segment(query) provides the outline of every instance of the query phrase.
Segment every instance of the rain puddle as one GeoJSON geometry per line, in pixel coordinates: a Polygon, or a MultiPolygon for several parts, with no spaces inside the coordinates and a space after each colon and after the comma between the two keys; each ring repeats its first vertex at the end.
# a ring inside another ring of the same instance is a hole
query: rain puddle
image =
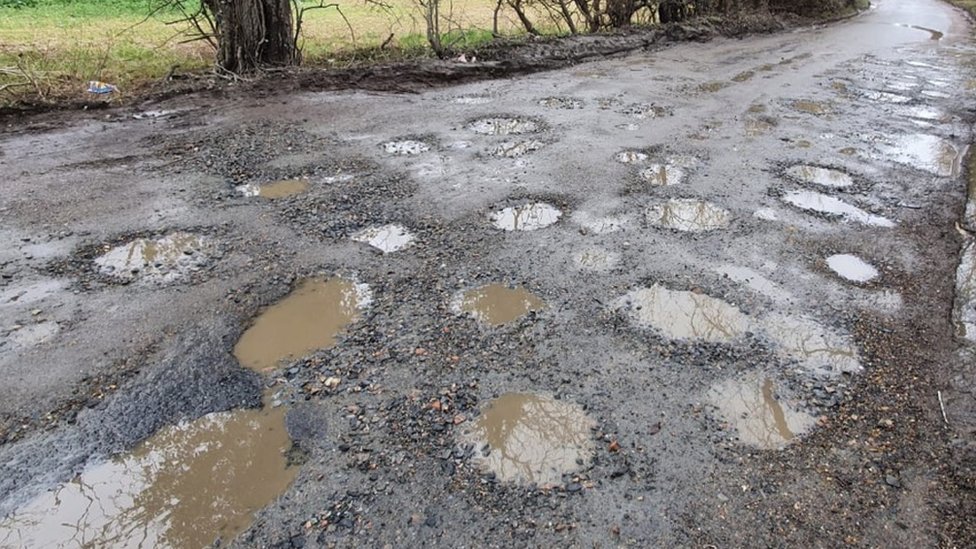
{"type": "Polygon", "coordinates": [[[659,186],[663,186],[676,185],[682,183],[686,176],[685,172],[682,168],[668,164],[652,164],[639,172],[640,177],[652,185],[659,186]]]}
{"type": "Polygon", "coordinates": [[[646,211],[646,218],[651,225],[686,232],[701,232],[728,228],[730,220],[729,212],[712,204],[692,199],[672,199],[650,207],[646,211]]]}
{"type": "Polygon", "coordinates": [[[964,247],[956,274],[956,290],[955,305],[953,313],[953,319],[956,326],[957,335],[971,341],[976,341],[976,243],[971,242],[964,247]]]}
{"type": "Polygon", "coordinates": [[[916,106],[908,108],[905,112],[908,117],[929,121],[947,121],[948,117],[943,111],[933,107],[922,105],[924,106],[916,106]]]}
{"type": "Polygon", "coordinates": [[[583,108],[583,101],[578,99],[555,97],[548,97],[550,98],[545,98],[539,101],[540,105],[547,108],[574,110],[583,108]]]}
{"type": "Polygon", "coordinates": [[[815,374],[832,375],[843,373],[856,373],[862,370],[857,352],[848,338],[831,332],[815,321],[801,317],[792,317],[780,314],[773,314],[763,319],[764,332],[778,344],[780,351],[784,354],[798,360],[801,366],[815,374]]]}
{"type": "Polygon", "coordinates": [[[772,281],[764,277],[761,273],[749,268],[730,265],[727,265],[718,267],[712,270],[718,273],[725,276],[734,281],[744,285],[760,294],[764,295],[776,301],[788,301],[792,296],[790,292],[780,289],[778,285],[772,281]]]}
{"type": "Polygon", "coordinates": [[[468,313],[480,321],[495,326],[502,325],[513,321],[532,311],[542,311],[547,308],[545,303],[539,298],[520,286],[512,288],[499,284],[492,284],[463,292],[455,299],[454,308],[458,313],[468,313]]]}
{"type": "Polygon", "coordinates": [[[614,160],[621,163],[628,164],[637,164],[646,162],[649,157],[646,153],[638,151],[633,151],[629,150],[620,152],[614,155],[614,160]]]}
{"type": "Polygon", "coordinates": [[[909,165],[941,177],[950,177],[958,174],[961,153],[953,144],[936,136],[924,134],[912,134],[893,137],[889,137],[880,145],[883,153],[889,156],[893,161],[909,165]]]}
{"type": "Polygon", "coordinates": [[[101,273],[123,281],[132,281],[138,278],[164,282],[170,282],[199,269],[207,263],[212,246],[205,237],[185,232],[175,232],[156,239],[142,238],[111,249],[94,260],[101,273]]]}
{"type": "Polygon", "coordinates": [[[866,282],[876,278],[879,274],[878,270],[874,267],[855,255],[847,254],[836,254],[826,258],[827,266],[844,279],[855,282],[866,282]]]}
{"type": "Polygon", "coordinates": [[[373,247],[378,249],[385,253],[389,253],[401,250],[410,245],[414,241],[414,237],[404,226],[397,224],[390,224],[382,226],[367,228],[351,236],[352,240],[368,244],[373,247]]]}
{"type": "Polygon", "coordinates": [[[382,146],[387,154],[400,155],[417,155],[429,151],[431,146],[425,142],[414,140],[398,140],[384,143],[382,146]]]}
{"type": "Polygon", "coordinates": [[[831,109],[828,104],[813,101],[803,100],[793,101],[792,108],[795,110],[809,114],[820,115],[830,113],[831,109]]]}
{"type": "Polygon", "coordinates": [[[793,191],[786,194],[783,198],[785,202],[803,210],[839,216],[847,220],[867,225],[889,228],[894,227],[895,223],[888,219],[874,215],[833,197],[812,191],[793,191]]]}
{"type": "Polygon", "coordinates": [[[475,458],[485,470],[493,473],[502,481],[543,485],[562,485],[562,475],[576,471],[592,458],[593,449],[590,428],[595,424],[578,405],[546,396],[529,393],[506,393],[491,401],[462,437],[466,443],[474,444],[482,452],[476,452],[475,458]]]}
{"type": "Polygon", "coordinates": [[[101,464],[87,467],[78,477],[39,497],[0,523],[0,547],[100,548],[190,548],[217,547],[229,542],[249,526],[255,514],[288,488],[299,469],[287,467],[285,453],[291,445],[284,424],[285,408],[269,410],[243,410],[210,414],[195,421],[164,428],[129,454],[101,464]]]}
{"type": "Polygon", "coordinates": [[[714,385],[708,392],[708,398],[718,409],[723,418],[737,431],[739,441],[745,444],[763,449],[779,449],[789,444],[794,437],[807,431],[815,425],[817,419],[807,414],[799,411],[776,398],[774,380],[759,374],[753,374],[740,379],[730,379],[714,385]]]}
{"type": "Polygon", "coordinates": [[[318,349],[326,349],[335,345],[337,335],[347,326],[358,319],[360,311],[370,304],[371,298],[368,286],[338,277],[306,279],[284,298],[275,304],[262,310],[243,334],[234,349],[234,355],[242,365],[259,371],[276,367],[281,360],[292,360],[318,349]]]}
{"type": "Polygon", "coordinates": [[[487,135],[504,135],[534,133],[538,132],[542,129],[539,123],[529,119],[494,117],[480,119],[473,122],[468,127],[476,133],[487,135]]]}
{"type": "Polygon", "coordinates": [[[237,187],[238,192],[247,197],[253,197],[257,196],[271,199],[282,198],[296,195],[306,191],[309,187],[309,183],[307,179],[291,179],[262,184],[248,184],[237,187]]]}
{"type": "Polygon", "coordinates": [[[816,166],[804,165],[795,165],[790,167],[786,171],[787,175],[803,183],[815,184],[827,187],[840,188],[851,186],[854,182],[850,175],[840,171],[816,166]]]}
{"type": "Polygon", "coordinates": [[[560,210],[547,203],[529,203],[524,205],[508,207],[491,214],[490,219],[493,225],[497,228],[508,231],[530,231],[547,227],[557,222],[562,214],[560,210]]]}
{"type": "Polygon", "coordinates": [[[909,97],[888,92],[867,90],[861,90],[861,95],[865,98],[872,101],[894,104],[905,104],[913,100],[909,97]]]}
{"type": "Polygon", "coordinates": [[[655,328],[671,339],[692,339],[710,342],[729,342],[742,336],[749,327],[750,322],[747,316],[731,304],[704,294],[690,291],[675,291],[656,284],[650,287],[634,290],[617,300],[616,305],[617,309],[626,309],[631,318],[639,325],[655,328]]]}
{"type": "Polygon", "coordinates": [[[543,142],[536,140],[529,140],[527,141],[517,141],[505,142],[494,147],[488,150],[488,154],[492,156],[510,158],[516,158],[540,149],[544,146],[543,142]]]}
{"type": "Polygon", "coordinates": [[[614,268],[619,262],[620,258],[619,254],[601,249],[592,248],[581,251],[575,254],[573,260],[577,267],[583,270],[598,272],[607,272],[614,268]]]}

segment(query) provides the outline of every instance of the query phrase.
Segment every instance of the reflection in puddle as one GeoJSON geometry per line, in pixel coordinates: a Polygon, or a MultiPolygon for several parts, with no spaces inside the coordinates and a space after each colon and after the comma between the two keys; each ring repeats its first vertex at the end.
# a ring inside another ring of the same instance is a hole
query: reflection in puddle
{"type": "Polygon", "coordinates": [[[515,158],[522,156],[526,154],[540,149],[544,146],[543,142],[536,140],[528,140],[526,141],[512,141],[502,143],[488,150],[489,155],[498,157],[515,158]]]}
{"type": "Polygon", "coordinates": [[[415,140],[401,140],[397,141],[386,142],[382,145],[384,149],[388,154],[401,155],[417,155],[426,152],[430,150],[430,145],[424,142],[415,140]]]}
{"type": "Polygon", "coordinates": [[[660,164],[655,163],[640,171],[640,177],[652,185],[661,186],[678,185],[685,179],[685,174],[684,170],[676,166],[660,164]]]}
{"type": "Polygon", "coordinates": [[[572,110],[577,109],[581,109],[583,106],[583,101],[578,99],[555,97],[548,97],[550,98],[545,98],[539,101],[540,105],[547,108],[572,110]]]}
{"type": "Polygon", "coordinates": [[[891,220],[871,214],[852,205],[830,196],[810,191],[793,191],[782,197],[785,202],[804,210],[840,216],[848,220],[868,225],[888,228],[896,226],[891,220]]]}
{"type": "Polygon", "coordinates": [[[805,100],[797,100],[792,105],[793,109],[805,113],[819,115],[829,113],[831,110],[828,104],[805,100]]]}
{"type": "Polygon", "coordinates": [[[102,548],[167,548],[174,549],[212,547],[218,537],[227,543],[249,526],[256,512],[270,503],[290,485],[299,469],[286,467],[286,452],[290,445],[284,422],[285,408],[270,410],[247,410],[210,414],[195,421],[165,428],[139,446],[129,455],[87,468],[75,479],[41,496],[0,523],[0,547],[102,548]]]}
{"type": "Polygon", "coordinates": [[[547,227],[557,222],[562,214],[560,210],[546,203],[530,203],[522,205],[505,208],[491,214],[490,219],[495,227],[507,231],[530,231],[547,227]]]}
{"type": "Polygon", "coordinates": [[[848,254],[838,254],[827,257],[826,261],[830,269],[843,278],[855,282],[867,282],[877,277],[879,273],[877,269],[860,258],[854,255],[848,254]]]}
{"type": "Polygon", "coordinates": [[[814,426],[816,422],[815,418],[781,403],[775,396],[775,386],[773,380],[758,374],[752,374],[740,379],[730,379],[714,385],[708,392],[708,398],[719,410],[724,419],[735,428],[742,443],[764,449],[779,449],[790,443],[795,436],[803,433],[814,426]]]}
{"type": "Polygon", "coordinates": [[[810,318],[794,317],[781,314],[771,314],[765,318],[763,324],[766,334],[779,345],[779,350],[786,355],[798,360],[803,367],[816,374],[833,375],[844,373],[856,373],[862,370],[857,352],[848,338],[834,333],[810,318]]]}
{"type": "Polygon", "coordinates": [[[910,165],[927,172],[943,177],[955,176],[958,172],[960,152],[953,144],[936,136],[924,134],[913,134],[887,138],[880,145],[883,153],[891,157],[893,161],[910,165]]]}
{"type": "Polygon", "coordinates": [[[397,224],[391,224],[382,226],[367,228],[351,236],[352,240],[368,244],[386,253],[390,253],[404,249],[413,242],[414,237],[404,226],[397,224]]]}
{"type": "Polygon", "coordinates": [[[197,270],[208,261],[208,252],[211,247],[209,243],[204,237],[184,232],[175,232],[156,239],[142,238],[111,249],[94,261],[101,272],[112,277],[124,280],[132,280],[142,278],[167,282],[177,279],[191,271],[197,270]]]}
{"type": "Polygon", "coordinates": [[[347,326],[358,319],[359,311],[369,305],[371,297],[368,285],[357,284],[350,280],[336,277],[331,279],[315,278],[303,280],[293,291],[280,301],[260,312],[252,324],[243,334],[234,349],[234,355],[242,365],[259,371],[275,367],[282,360],[298,358],[314,350],[330,348],[335,344],[335,337],[347,326]]]}
{"type": "Polygon", "coordinates": [[[615,302],[618,309],[626,308],[627,312],[637,324],[658,329],[669,339],[694,339],[712,342],[727,342],[741,337],[748,328],[750,323],[748,317],[731,304],[704,294],[695,293],[690,291],[676,291],[656,284],[651,287],[633,290],[615,302]]]}
{"type": "Polygon", "coordinates": [[[496,326],[511,322],[523,316],[531,311],[542,311],[547,308],[544,302],[521,286],[512,288],[499,284],[491,284],[461,293],[455,301],[454,308],[457,312],[470,314],[478,320],[491,325],[496,326]]]}
{"type": "Polygon", "coordinates": [[[730,221],[730,216],[729,212],[712,204],[692,199],[673,199],[650,207],[646,210],[646,217],[649,223],[656,226],[686,232],[701,232],[727,228],[730,221]]]}
{"type": "Polygon", "coordinates": [[[820,185],[822,186],[840,188],[851,186],[854,182],[849,174],[839,171],[816,166],[804,165],[795,165],[790,167],[786,170],[786,174],[802,182],[820,185]]]}
{"type": "Polygon", "coordinates": [[[541,127],[537,122],[527,119],[494,117],[480,119],[475,121],[470,124],[469,128],[476,133],[487,135],[503,135],[533,133],[540,131],[541,127]]]}
{"type": "Polygon", "coordinates": [[[238,192],[247,197],[253,197],[258,196],[271,199],[282,198],[297,195],[307,190],[309,186],[308,179],[292,179],[273,182],[265,184],[248,184],[237,187],[238,192]]]}
{"type": "Polygon", "coordinates": [[[971,341],[976,341],[976,243],[970,242],[965,247],[962,252],[956,274],[956,292],[953,319],[956,326],[957,335],[971,341]]]}
{"type": "Polygon", "coordinates": [[[611,270],[618,263],[620,258],[619,254],[605,250],[596,248],[591,248],[581,251],[574,255],[574,261],[577,267],[583,270],[598,272],[606,272],[611,270]]]}
{"type": "Polygon", "coordinates": [[[590,429],[594,423],[578,405],[541,395],[526,393],[507,393],[491,401],[463,438],[480,449],[487,445],[491,452],[485,457],[482,452],[475,453],[475,460],[502,481],[556,485],[561,483],[561,475],[576,471],[590,459],[593,451],[590,429]]]}

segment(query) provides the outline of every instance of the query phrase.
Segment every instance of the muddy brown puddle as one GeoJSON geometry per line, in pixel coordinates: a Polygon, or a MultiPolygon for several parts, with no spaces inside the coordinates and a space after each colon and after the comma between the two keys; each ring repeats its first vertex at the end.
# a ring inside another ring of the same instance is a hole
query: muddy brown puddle
{"type": "Polygon", "coordinates": [[[249,184],[238,187],[238,191],[245,196],[252,197],[257,196],[270,199],[275,199],[288,197],[303,193],[309,188],[309,183],[307,179],[291,179],[287,180],[282,180],[264,184],[249,184]]]}
{"type": "Polygon", "coordinates": [[[243,334],[234,348],[234,355],[242,365],[259,371],[276,367],[281,360],[292,360],[319,349],[327,349],[335,344],[337,335],[347,326],[358,319],[360,310],[369,304],[369,288],[342,277],[305,279],[285,298],[260,312],[252,324],[243,334]]]}
{"type": "Polygon", "coordinates": [[[230,541],[249,526],[255,513],[285,491],[297,474],[298,468],[287,468],[285,453],[291,445],[284,424],[285,408],[213,413],[191,422],[164,428],[129,454],[86,469],[78,477],[39,497],[0,523],[0,547],[7,549],[32,547],[69,548],[162,548],[179,549],[218,546],[214,540],[230,541]]]}
{"type": "Polygon", "coordinates": [[[713,342],[728,342],[743,336],[750,326],[749,318],[737,308],[728,303],[701,293],[671,290],[656,284],[652,286],[632,291],[617,301],[617,308],[625,310],[637,325],[653,327],[670,339],[689,339],[713,342]]]}
{"type": "Polygon", "coordinates": [[[561,475],[575,471],[591,458],[593,447],[590,432],[593,422],[578,405],[533,393],[507,393],[491,401],[471,427],[462,437],[466,443],[472,443],[476,446],[475,460],[503,481],[554,485],[561,484],[561,475]],[[487,446],[488,456],[483,450],[487,446]]]}
{"type": "Polygon", "coordinates": [[[495,326],[502,325],[513,321],[532,311],[542,311],[547,308],[546,304],[539,298],[521,286],[512,288],[499,284],[491,284],[467,291],[460,294],[455,303],[455,308],[458,312],[470,314],[480,321],[495,326]]]}
{"type": "Polygon", "coordinates": [[[815,418],[786,405],[775,397],[775,382],[770,378],[757,374],[752,374],[739,379],[726,380],[715,385],[708,391],[708,398],[719,410],[722,417],[736,430],[740,442],[763,449],[778,449],[790,443],[796,436],[805,432],[815,424],[815,418]]]}

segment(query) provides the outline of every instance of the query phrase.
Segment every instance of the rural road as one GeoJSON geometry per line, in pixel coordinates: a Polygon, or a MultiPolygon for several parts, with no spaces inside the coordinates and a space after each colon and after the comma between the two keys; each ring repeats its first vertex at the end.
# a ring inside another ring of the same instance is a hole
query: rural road
{"type": "Polygon", "coordinates": [[[143,106],[43,117],[0,134],[0,547],[828,547],[973,547],[976,485],[976,226],[963,164],[976,116],[976,43],[963,13],[935,0],[881,0],[868,11],[845,21],[770,35],[681,44],[529,76],[410,94],[310,92],[244,98],[197,94],[143,106]]]}

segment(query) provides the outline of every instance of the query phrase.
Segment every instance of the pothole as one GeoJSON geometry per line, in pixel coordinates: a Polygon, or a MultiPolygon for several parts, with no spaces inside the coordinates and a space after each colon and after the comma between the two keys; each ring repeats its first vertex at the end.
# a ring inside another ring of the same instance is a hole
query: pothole
{"type": "Polygon", "coordinates": [[[796,409],[780,399],[775,395],[776,385],[772,379],[761,374],[750,374],[737,379],[729,379],[712,386],[707,393],[708,400],[717,407],[721,415],[728,424],[735,429],[741,443],[763,449],[778,449],[790,444],[795,437],[806,432],[816,424],[815,418],[796,409]]]}
{"type": "Polygon", "coordinates": [[[539,485],[562,485],[562,475],[578,470],[592,459],[593,447],[590,431],[594,423],[578,405],[546,396],[532,393],[507,393],[489,402],[478,418],[461,437],[465,444],[474,444],[477,450],[474,459],[483,469],[493,473],[502,481],[520,483],[535,483],[539,485]]]}
{"type": "Polygon", "coordinates": [[[547,227],[557,222],[562,215],[562,211],[548,203],[529,203],[517,206],[507,207],[491,214],[490,219],[492,223],[496,228],[508,231],[530,231],[547,227]]]}
{"type": "Polygon", "coordinates": [[[841,277],[847,280],[860,283],[867,282],[877,277],[879,273],[877,269],[860,258],[854,255],[848,254],[836,254],[826,258],[827,266],[841,277]]]}
{"type": "Polygon", "coordinates": [[[836,375],[842,373],[856,373],[862,370],[856,350],[848,338],[832,332],[815,321],[804,317],[796,317],[780,314],[772,314],[763,319],[764,332],[778,345],[779,351],[789,357],[796,359],[803,368],[817,375],[836,375]]]}
{"type": "Polygon", "coordinates": [[[139,279],[161,282],[170,282],[183,277],[191,272],[199,270],[208,262],[213,246],[206,237],[186,232],[175,232],[155,239],[140,238],[108,250],[94,261],[101,273],[116,279],[127,282],[139,279]]]}
{"type": "Polygon", "coordinates": [[[816,115],[821,115],[830,113],[832,110],[828,104],[824,103],[807,100],[797,100],[792,103],[792,107],[793,109],[804,113],[816,115]]]}
{"type": "Polygon", "coordinates": [[[656,284],[650,287],[633,290],[615,302],[615,307],[626,312],[636,324],[657,329],[670,339],[688,339],[712,342],[728,342],[742,337],[749,328],[750,322],[747,316],[731,304],[704,294],[691,291],[675,291],[656,284]]]}
{"type": "Polygon", "coordinates": [[[535,140],[526,140],[522,141],[510,141],[502,143],[488,150],[488,154],[492,156],[510,158],[516,158],[541,149],[544,145],[543,141],[535,140]]]}
{"type": "Polygon", "coordinates": [[[531,119],[500,117],[490,117],[476,120],[469,124],[469,128],[476,133],[487,135],[502,135],[535,133],[541,131],[541,124],[531,119]]]}
{"type": "Polygon", "coordinates": [[[575,254],[573,258],[575,264],[579,269],[584,270],[598,272],[607,272],[613,269],[619,262],[620,258],[619,254],[602,249],[596,248],[588,248],[575,254]]]}
{"type": "Polygon", "coordinates": [[[583,108],[584,104],[582,100],[562,97],[547,97],[549,98],[544,98],[539,101],[540,105],[547,108],[574,110],[583,108]]]}
{"type": "Polygon", "coordinates": [[[585,211],[579,211],[574,213],[572,217],[573,221],[579,225],[583,234],[592,234],[597,235],[618,232],[622,230],[631,223],[632,219],[630,215],[623,214],[619,215],[597,216],[591,214],[585,211]]]}
{"type": "Polygon", "coordinates": [[[894,161],[912,166],[932,174],[942,177],[950,177],[958,174],[961,152],[950,142],[933,135],[921,134],[907,135],[888,137],[880,145],[882,152],[894,161]]]}
{"type": "Polygon", "coordinates": [[[304,280],[287,296],[275,304],[261,311],[250,326],[241,336],[234,349],[234,355],[242,365],[260,371],[276,367],[281,360],[292,360],[319,349],[326,349],[335,345],[337,335],[347,326],[358,319],[360,311],[371,303],[371,294],[368,286],[340,277],[327,278],[312,278],[304,280]]]}
{"type": "Polygon", "coordinates": [[[640,151],[626,150],[627,151],[622,151],[614,155],[614,160],[621,163],[628,164],[638,164],[646,162],[649,158],[648,154],[640,151]]]}
{"type": "Polygon", "coordinates": [[[685,232],[702,232],[729,228],[730,216],[728,211],[710,203],[692,199],[672,199],[665,202],[654,205],[648,208],[645,213],[647,221],[654,226],[685,232]]]}
{"type": "Polygon", "coordinates": [[[677,185],[683,182],[686,176],[685,170],[680,167],[669,164],[657,164],[655,163],[640,171],[639,176],[652,185],[659,186],[664,186],[677,185]]]}
{"type": "Polygon", "coordinates": [[[244,410],[211,414],[194,421],[164,428],[129,454],[85,469],[78,477],[39,497],[0,522],[0,544],[4,547],[82,547],[123,548],[127,547],[192,548],[218,546],[218,540],[230,541],[250,525],[255,513],[284,492],[296,476],[298,468],[287,468],[285,453],[291,445],[284,424],[285,408],[269,410],[244,410]]]}
{"type": "Polygon", "coordinates": [[[355,241],[365,243],[385,253],[392,253],[403,249],[407,247],[413,242],[415,238],[404,226],[397,224],[390,224],[376,227],[370,227],[352,235],[351,239],[355,241]]]}
{"type": "Polygon", "coordinates": [[[499,284],[491,284],[460,293],[455,299],[453,307],[458,314],[469,314],[479,321],[490,325],[497,326],[512,322],[532,311],[542,311],[547,308],[546,304],[539,298],[521,286],[512,288],[499,284]]]}
{"type": "Polygon", "coordinates": [[[386,142],[381,145],[386,153],[396,155],[418,155],[428,151],[432,148],[429,144],[422,141],[409,140],[401,140],[386,142]]]}
{"type": "Polygon", "coordinates": [[[843,188],[848,187],[854,184],[853,178],[848,174],[841,171],[810,165],[794,165],[786,169],[786,174],[800,182],[828,187],[839,188],[843,188]]]}
{"type": "Polygon", "coordinates": [[[825,214],[839,216],[847,220],[867,225],[889,228],[896,224],[887,218],[871,214],[861,209],[828,195],[810,191],[791,191],[783,197],[783,201],[800,209],[825,214]]]}
{"type": "Polygon", "coordinates": [[[257,196],[272,199],[283,198],[296,195],[305,192],[309,187],[309,181],[306,179],[289,179],[287,180],[281,180],[264,184],[246,184],[237,187],[237,191],[244,196],[249,197],[255,197],[257,196]]]}

